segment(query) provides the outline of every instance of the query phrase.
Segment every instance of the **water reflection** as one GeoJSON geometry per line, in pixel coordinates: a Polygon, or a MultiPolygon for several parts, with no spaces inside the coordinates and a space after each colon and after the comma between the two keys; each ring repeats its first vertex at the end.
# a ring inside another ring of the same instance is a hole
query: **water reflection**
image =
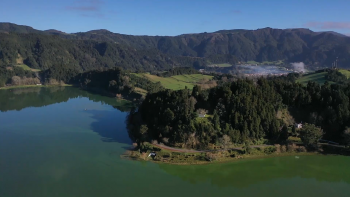
{"type": "Polygon", "coordinates": [[[93,131],[98,133],[102,138],[102,141],[107,142],[116,142],[126,144],[131,144],[131,141],[127,133],[125,126],[124,119],[125,115],[121,115],[120,113],[115,111],[95,110],[87,110],[86,113],[88,113],[92,115],[91,117],[96,120],[90,124],[93,131]]]}
{"type": "Polygon", "coordinates": [[[124,100],[120,100],[113,98],[106,97],[99,94],[86,91],[82,90],[78,88],[70,87],[35,87],[31,88],[24,88],[5,90],[0,90],[0,111],[4,112],[12,110],[16,110],[18,111],[28,107],[41,107],[57,103],[66,102],[70,99],[81,97],[86,97],[95,102],[100,102],[103,104],[107,104],[112,106],[123,112],[128,111],[133,107],[132,103],[124,100]]]}

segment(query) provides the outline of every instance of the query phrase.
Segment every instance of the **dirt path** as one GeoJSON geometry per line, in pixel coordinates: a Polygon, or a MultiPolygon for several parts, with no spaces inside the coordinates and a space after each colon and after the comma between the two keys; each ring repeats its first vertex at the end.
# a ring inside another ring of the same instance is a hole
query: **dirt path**
{"type": "MultiPolygon", "coordinates": [[[[190,153],[200,153],[211,152],[218,151],[222,151],[225,149],[211,150],[199,150],[187,149],[183,149],[171,147],[164,145],[156,144],[152,144],[155,146],[159,148],[175,152],[190,153]]],[[[255,148],[261,148],[271,146],[273,145],[255,145],[250,147],[255,148]]],[[[244,148],[240,147],[235,147],[237,148],[230,148],[226,150],[241,150],[244,148]]]]}

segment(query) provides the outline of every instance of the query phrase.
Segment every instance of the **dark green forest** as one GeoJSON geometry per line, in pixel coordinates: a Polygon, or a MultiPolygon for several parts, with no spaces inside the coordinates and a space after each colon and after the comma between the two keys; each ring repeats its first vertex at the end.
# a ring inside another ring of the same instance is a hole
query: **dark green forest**
{"type": "MultiPolygon", "coordinates": [[[[129,120],[131,133],[140,141],[145,140],[156,140],[171,145],[182,145],[195,148],[205,148],[211,143],[215,143],[225,135],[229,136],[234,143],[244,143],[248,141],[258,141],[265,138],[272,143],[282,143],[291,135],[298,135],[293,124],[278,115],[284,111],[289,111],[291,117],[295,117],[295,122],[303,122],[308,130],[313,130],[324,139],[343,143],[343,133],[350,124],[350,108],[349,104],[350,92],[350,85],[329,84],[319,85],[314,82],[309,82],[306,86],[293,82],[288,77],[283,78],[265,79],[261,78],[255,81],[246,79],[240,79],[209,90],[202,90],[197,86],[191,90],[187,89],[178,91],[166,90],[147,95],[144,101],[139,108],[138,112],[131,113],[129,120]],[[199,118],[198,113],[203,110],[212,116],[199,118]],[[292,132],[287,131],[292,125],[292,132]]],[[[302,139],[306,139],[305,135],[301,135],[302,139]]],[[[307,139],[315,139],[313,136],[307,139]]]]}

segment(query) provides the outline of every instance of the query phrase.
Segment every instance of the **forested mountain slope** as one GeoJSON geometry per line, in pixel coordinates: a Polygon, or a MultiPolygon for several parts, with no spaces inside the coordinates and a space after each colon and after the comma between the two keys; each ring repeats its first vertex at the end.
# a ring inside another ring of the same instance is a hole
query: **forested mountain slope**
{"type": "Polygon", "coordinates": [[[97,30],[84,33],[78,33],[71,37],[77,39],[90,39],[102,41],[111,41],[130,46],[139,49],[147,49],[156,48],[162,52],[168,54],[180,56],[207,57],[215,55],[233,55],[240,61],[245,61],[254,60],[260,62],[267,61],[286,60],[290,62],[297,62],[301,61],[309,65],[318,66],[329,66],[334,61],[336,57],[339,57],[339,65],[347,68],[350,64],[349,54],[350,48],[350,38],[333,32],[316,32],[306,29],[288,29],[284,30],[280,29],[264,28],[256,30],[225,30],[212,33],[188,34],[173,37],[167,36],[134,36],[118,34],[113,33],[106,30],[97,30]]]}
{"type": "Polygon", "coordinates": [[[136,70],[159,70],[168,69],[174,66],[193,66],[194,62],[203,61],[199,58],[183,57],[174,57],[163,54],[156,49],[151,49],[147,50],[137,49],[110,42],[101,42],[93,40],[71,40],[62,38],[56,35],[50,35],[27,33],[0,33],[0,65],[4,66],[23,63],[32,68],[36,68],[44,70],[54,67],[61,67],[63,66],[80,71],[101,68],[109,68],[117,66],[125,69],[136,70]]]}
{"type": "MultiPolygon", "coordinates": [[[[350,66],[350,38],[334,32],[314,32],[308,29],[278,29],[266,28],[255,30],[223,30],[211,33],[187,34],[176,36],[136,36],[113,33],[107,30],[92,30],[92,31],[69,34],[55,30],[41,31],[36,30],[29,27],[6,23],[0,23],[0,31],[11,34],[15,33],[28,34],[56,35],[63,39],[62,44],[67,45],[79,45],[75,47],[68,47],[71,54],[72,48],[79,48],[74,52],[81,51],[85,53],[93,59],[99,62],[101,58],[93,54],[100,51],[95,43],[106,43],[110,48],[107,54],[117,54],[115,58],[105,57],[101,59],[110,59],[103,63],[108,66],[115,65],[122,62],[131,62],[119,60],[124,57],[119,51],[127,51],[128,56],[138,62],[134,67],[144,67],[148,69],[153,65],[156,69],[162,65],[176,65],[176,62],[168,62],[164,54],[174,57],[181,57],[185,56],[206,58],[209,63],[217,63],[228,62],[233,64],[239,62],[252,60],[260,62],[267,61],[285,60],[285,62],[303,62],[309,66],[330,66],[333,61],[338,57],[338,65],[345,68],[350,66]],[[145,60],[148,62],[142,64],[139,56],[140,50],[145,50],[149,53],[154,53],[155,56],[148,55],[152,60],[145,60]],[[89,51],[82,51],[83,48],[94,48],[93,52],[89,51]]],[[[86,68],[91,66],[91,61],[88,61],[88,57],[81,63],[81,58],[75,58],[82,68],[86,68]]],[[[12,40],[6,41],[13,44],[15,42],[22,44],[23,40],[17,39],[17,41],[12,40]]],[[[5,42],[3,38],[5,34],[1,34],[0,46],[5,42]]],[[[54,40],[60,39],[55,37],[45,38],[54,40]]],[[[19,37],[23,37],[24,35],[15,34],[19,37]]],[[[30,46],[25,46],[28,51],[30,46]]],[[[35,43],[30,45],[35,47],[35,43]]]]}

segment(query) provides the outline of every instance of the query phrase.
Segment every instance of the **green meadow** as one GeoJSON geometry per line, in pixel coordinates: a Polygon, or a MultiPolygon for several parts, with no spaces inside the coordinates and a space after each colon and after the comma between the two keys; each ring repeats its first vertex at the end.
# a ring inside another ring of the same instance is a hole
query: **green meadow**
{"type": "Polygon", "coordinates": [[[350,71],[348,70],[341,69],[340,71],[339,69],[339,72],[346,76],[349,80],[350,76],[350,71]]]}
{"type": "Polygon", "coordinates": [[[182,75],[178,75],[170,77],[161,77],[154,75],[153,75],[146,73],[140,73],[136,74],[135,72],[135,75],[141,77],[145,77],[151,81],[157,83],[155,82],[160,82],[163,87],[169,89],[176,90],[185,89],[185,87],[192,89],[196,83],[207,81],[213,78],[213,76],[204,75],[200,74],[182,75]]]}
{"type": "Polygon", "coordinates": [[[318,73],[314,73],[305,75],[298,79],[296,81],[300,83],[305,85],[310,81],[314,81],[320,84],[324,84],[325,80],[326,81],[325,77],[327,73],[328,72],[322,72],[318,73]]]}

